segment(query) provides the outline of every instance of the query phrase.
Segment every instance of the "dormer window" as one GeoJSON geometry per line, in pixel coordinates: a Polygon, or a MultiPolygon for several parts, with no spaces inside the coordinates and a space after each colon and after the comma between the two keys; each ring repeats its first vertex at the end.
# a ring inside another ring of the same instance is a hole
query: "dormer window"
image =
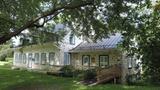
{"type": "Polygon", "coordinates": [[[75,39],[74,34],[71,34],[69,38],[69,43],[73,45],[75,44],[75,39]]]}

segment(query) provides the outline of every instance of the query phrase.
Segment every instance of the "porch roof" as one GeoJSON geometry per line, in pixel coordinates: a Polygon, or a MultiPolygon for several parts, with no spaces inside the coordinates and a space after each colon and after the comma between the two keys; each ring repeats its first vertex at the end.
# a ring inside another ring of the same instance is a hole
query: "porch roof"
{"type": "Polygon", "coordinates": [[[113,49],[117,47],[117,45],[121,40],[122,42],[122,35],[120,33],[116,33],[116,34],[109,36],[109,38],[105,38],[101,40],[98,40],[96,43],[92,42],[93,43],[84,42],[79,45],[71,50],[69,51],[72,52],[80,52],[91,51],[100,50],[105,51],[103,50],[113,49]]]}

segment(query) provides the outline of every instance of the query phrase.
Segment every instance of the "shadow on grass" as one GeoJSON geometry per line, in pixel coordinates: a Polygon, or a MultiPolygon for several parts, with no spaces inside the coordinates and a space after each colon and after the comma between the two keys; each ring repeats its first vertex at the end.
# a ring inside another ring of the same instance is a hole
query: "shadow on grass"
{"type": "Polygon", "coordinates": [[[53,81],[54,82],[47,81],[49,82],[45,82],[43,79],[42,81],[40,80],[36,82],[37,81],[31,82],[33,83],[29,82],[17,83],[18,84],[12,85],[6,88],[6,90],[79,90],[82,88],[79,86],[82,86],[78,84],[74,81],[69,79],[67,80],[56,80],[55,78],[55,82],[53,81]]]}
{"type": "Polygon", "coordinates": [[[117,85],[113,85],[107,84],[94,86],[92,87],[84,85],[78,82],[78,80],[74,78],[67,78],[51,76],[45,74],[32,72],[17,70],[1,69],[0,67],[0,90],[160,90],[160,87],[148,86],[135,86],[117,85]]]}
{"type": "Polygon", "coordinates": [[[49,82],[47,83],[20,83],[16,85],[14,85],[4,90],[160,90],[160,87],[156,87],[144,86],[133,86],[119,85],[107,84],[94,86],[90,87],[92,86],[87,86],[80,84],[76,81],[70,80],[72,81],[65,81],[65,84],[64,81],[60,80],[59,82],[55,83],[54,82],[50,83],[49,82]]]}
{"type": "Polygon", "coordinates": [[[31,72],[18,70],[12,70],[4,69],[0,69],[0,90],[74,90],[80,86],[78,85],[77,85],[73,78],[66,78],[51,76],[44,74],[35,72],[31,72]]]}

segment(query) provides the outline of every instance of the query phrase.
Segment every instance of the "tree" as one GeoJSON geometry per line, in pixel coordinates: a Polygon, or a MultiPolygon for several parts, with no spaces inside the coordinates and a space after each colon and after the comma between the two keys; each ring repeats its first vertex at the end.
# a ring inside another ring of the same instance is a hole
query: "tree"
{"type": "Polygon", "coordinates": [[[29,0],[25,1],[17,0],[1,0],[1,5],[0,5],[2,9],[1,8],[0,15],[0,27],[2,28],[1,31],[2,32],[0,36],[0,42],[1,44],[9,40],[14,36],[18,35],[19,34],[24,30],[28,28],[36,27],[40,27],[44,26],[45,23],[51,19],[56,16],[60,13],[61,13],[65,10],[75,9],[78,8],[89,5],[93,5],[92,0],[87,0],[85,1],[81,0],[77,1],[63,0],[45,0],[47,1],[41,0],[29,0]],[[40,19],[44,19],[44,20],[43,24],[39,24],[38,22],[40,19]]]}
{"type": "Polygon", "coordinates": [[[19,0],[1,0],[0,3],[1,8],[0,13],[1,32],[2,32],[0,36],[0,44],[4,43],[12,37],[19,35],[22,31],[28,28],[39,27],[43,27],[48,20],[53,20],[57,22],[63,22],[65,23],[74,29],[74,31],[83,34],[87,36],[89,36],[89,32],[93,30],[96,32],[96,35],[92,37],[95,39],[99,38],[106,37],[109,32],[114,32],[115,29],[120,27],[119,26],[121,21],[121,19],[119,15],[121,13],[128,12],[129,8],[130,7],[126,7],[126,3],[137,3],[137,1],[129,0],[29,0],[25,1],[19,0]],[[42,18],[43,19],[43,23],[39,23],[39,22],[42,18]]]}
{"type": "Polygon", "coordinates": [[[32,29],[27,32],[29,33],[22,33],[20,37],[20,46],[24,46],[34,44],[40,44],[48,42],[55,42],[58,46],[59,42],[61,42],[66,34],[67,33],[69,33],[63,28],[59,28],[59,30],[55,31],[54,30],[53,24],[50,24],[53,26],[47,26],[46,28],[46,26],[42,28],[32,28],[32,29]]]}
{"type": "Polygon", "coordinates": [[[158,74],[160,76],[159,65],[156,63],[159,63],[159,53],[158,55],[159,49],[159,28],[160,30],[159,23],[160,25],[159,19],[160,15],[159,14],[160,8],[159,10],[160,3],[154,6],[151,0],[22,0],[1,0],[0,3],[1,8],[0,13],[0,32],[1,30],[0,39],[0,44],[4,43],[12,37],[20,34],[25,29],[29,28],[37,27],[35,28],[43,27],[48,21],[53,20],[56,22],[63,22],[72,29],[74,33],[82,34],[93,39],[93,40],[100,39],[106,37],[109,33],[120,32],[124,35],[122,44],[123,48],[128,51],[130,55],[138,54],[139,59],[141,55],[142,62],[144,66],[144,69],[147,69],[146,75],[150,77],[156,78],[159,78],[156,80],[160,81],[158,74]],[[91,31],[95,31],[95,35],[90,35],[91,31]],[[156,75],[151,75],[152,73],[156,73],[156,75]],[[38,22],[43,19],[42,23],[38,22]]]}
{"type": "Polygon", "coordinates": [[[160,14],[159,3],[154,3],[150,0],[147,0],[140,5],[133,11],[132,11],[134,15],[131,15],[131,19],[133,20],[128,20],[131,22],[125,22],[123,33],[124,37],[123,45],[124,49],[128,51],[130,56],[137,55],[139,55],[136,57],[142,60],[142,62],[143,68],[145,80],[146,80],[152,83],[159,83],[160,81],[160,58],[160,52],[159,54],[160,46],[160,35],[159,37],[160,31],[160,14]]]}

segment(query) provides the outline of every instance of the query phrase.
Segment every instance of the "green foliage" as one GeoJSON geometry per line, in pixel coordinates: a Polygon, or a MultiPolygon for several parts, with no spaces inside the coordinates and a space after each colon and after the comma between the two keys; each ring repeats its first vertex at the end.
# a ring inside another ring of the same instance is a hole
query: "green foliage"
{"type": "Polygon", "coordinates": [[[133,11],[130,16],[132,20],[127,21],[124,23],[123,30],[124,40],[122,43],[123,46],[126,51],[128,51],[128,55],[133,56],[137,56],[137,59],[141,59],[144,73],[144,79],[152,83],[159,83],[160,81],[160,65],[157,63],[160,63],[160,56],[159,52],[160,48],[159,49],[160,43],[160,35],[159,37],[160,31],[160,26],[159,28],[160,22],[160,11],[153,8],[152,2],[151,0],[147,0],[142,4],[136,7],[133,11]]]}
{"type": "Polygon", "coordinates": [[[23,90],[25,88],[27,90],[47,90],[45,89],[50,90],[160,90],[160,87],[158,86],[153,86],[149,85],[143,86],[136,86],[118,85],[112,85],[108,84],[103,85],[89,86],[81,84],[77,84],[79,81],[74,78],[70,78],[58,77],[51,76],[40,73],[28,72],[29,71],[12,70],[8,70],[10,69],[2,66],[0,66],[0,76],[1,74],[0,90],[23,90]]]}
{"type": "Polygon", "coordinates": [[[9,44],[3,44],[5,45],[0,45],[0,61],[5,61],[7,57],[13,57],[13,52],[12,47],[11,49],[9,44]]]}
{"type": "Polygon", "coordinates": [[[160,56],[160,52],[159,54],[160,46],[159,48],[160,42],[158,42],[154,40],[154,42],[153,40],[150,44],[149,42],[146,48],[148,48],[150,51],[145,50],[148,52],[144,53],[144,55],[142,59],[144,66],[143,64],[144,72],[145,72],[144,75],[146,81],[148,81],[152,83],[157,83],[157,84],[159,83],[160,85],[160,64],[159,66],[160,60],[159,62],[160,58],[159,60],[160,56]]]}
{"type": "Polygon", "coordinates": [[[62,76],[67,77],[73,77],[74,75],[74,71],[75,71],[74,67],[70,65],[65,65],[67,66],[63,66],[60,70],[62,72],[62,76]]]}
{"type": "Polygon", "coordinates": [[[83,76],[83,80],[87,80],[87,81],[96,79],[96,73],[95,69],[89,69],[85,71],[84,70],[83,76]]]}
{"type": "Polygon", "coordinates": [[[30,33],[22,34],[20,39],[22,43],[22,46],[25,46],[33,44],[40,44],[48,42],[56,42],[57,44],[63,40],[63,37],[67,34],[65,33],[69,33],[67,31],[62,29],[63,30],[54,31],[54,27],[52,26],[50,27],[46,26],[43,28],[31,28],[33,29],[29,30],[29,32],[30,33]]]}
{"type": "Polygon", "coordinates": [[[0,57],[0,61],[6,61],[6,57],[8,56],[4,55],[0,57]]]}
{"type": "MultiPolygon", "coordinates": [[[[17,28],[23,24],[27,22],[25,21],[27,21],[32,18],[40,12],[39,8],[41,7],[39,6],[41,1],[42,0],[33,0],[35,1],[31,0],[24,1],[18,0],[1,0],[0,3],[0,9],[1,7],[0,14],[0,24],[1,22],[0,26],[3,26],[0,28],[4,27],[4,28],[0,30],[1,32],[6,32],[6,33],[10,32],[10,29],[14,29],[17,28]]],[[[0,33],[2,34],[4,33],[0,33]]]]}
{"type": "Polygon", "coordinates": [[[127,75],[126,78],[127,84],[130,85],[134,85],[136,82],[136,76],[134,75],[127,75]]]}
{"type": "Polygon", "coordinates": [[[37,27],[42,26],[48,22],[48,21],[52,20],[56,23],[63,23],[65,24],[72,29],[74,33],[78,34],[82,34],[88,38],[90,38],[94,40],[100,39],[108,36],[108,34],[112,33],[121,28],[122,26],[123,20],[124,22],[123,17],[120,16],[120,14],[127,14],[127,16],[130,11],[131,7],[127,6],[126,3],[136,4],[140,3],[141,0],[136,1],[128,0],[107,0],[109,1],[103,0],[44,0],[29,0],[25,1],[17,0],[1,0],[0,5],[1,6],[0,15],[2,19],[1,23],[6,23],[4,24],[0,24],[0,28],[2,28],[0,37],[4,37],[10,33],[8,32],[16,32],[17,34],[17,29],[18,29],[26,25],[26,23],[36,20],[35,22],[28,26],[23,28],[25,29],[29,28],[29,29],[33,26],[37,27]],[[39,18],[37,21],[37,16],[45,15],[45,14],[51,12],[49,11],[53,11],[53,13],[45,16],[40,19],[48,20],[41,25],[40,26],[39,18]],[[91,33],[93,30],[95,33],[93,36],[91,33]],[[56,11],[54,13],[54,10],[58,10],[56,11]]]}
{"type": "MultiPolygon", "coordinates": [[[[44,90],[46,90],[46,88],[50,90],[55,89],[59,89],[59,88],[63,90],[65,89],[69,90],[73,90],[78,89],[76,90],[81,90],[81,87],[84,90],[101,90],[101,89],[105,90],[109,89],[110,90],[143,90],[141,89],[148,90],[159,90],[160,88],[159,86],[154,86],[149,84],[145,84],[141,85],[137,84],[136,86],[134,85],[126,86],[128,85],[109,85],[111,84],[97,85],[92,87],[84,85],[78,82],[80,81],[75,78],[69,78],[50,76],[42,73],[30,72],[26,70],[10,70],[11,68],[11,66],[2,65],[2,63],[0,60],[0,73],[1,77],[0,88],[2,90],[13,90],[13,87],[16,90],[22,90],[23,88],[28,89],[35,89],[40,88],[40,89],[44,88],[44,90]]],[[[12,62],[10,62],[4,63],[12,65],[12,62]]],[[[7,61],[11,61],[13,60],[9,60],[7,61]]]]}
{"type": "MultiPolygon", "coordinates": [[[[84,79],[84,78],[86,75],[86,71],[82,70],[76,69],[72,66],[70,65],[66,65],[62,67],[59,71],[61,72],[60,75],[60,76],[67,77],[74,77],[80,79],[84,79]]],[[[91,75],[91,77],[92,77],[92,76],[91,75]]]]}
{"type": "MultiPolygon", "coordinates": [[[[143,66],[144,72],[146,76],[151,82],[155,81],[160,83],[160,71],[159,67],[160,67],[157,63],[159,63],[159,51],[160,35],[159,37],[160,31],[160,17],[159,2],[152,3],[153,0],[1,0],[0,3],[0,33],[0,42],[4,42],[10,36],[12,36],[11,32],[17,32],[18,29],[22,27],[27,23],[36,20],[36,21],[23,29],[29,28],[29,29],[33,26],[38,27],[40,25],[39,22],[35,17],[43,15],[51,11],[60,8],[61,9],[40,19],[48,19],[52,20],[56,23],[63,23],[72,29],[75,34],[79,35],[83,35],[88,38],[90,38],[95,41],[102,38],[107,37],[110,33],[119,32],[123,34],[123,39],[122,46],[126,52],[127,51],[130,56],[136,55],[138,59],[142,59],[143,66]],[[78,5],[89,3],[87,2],[91,2],[91,4],[81,7],[78,5]],[[93,36],[91,33],[93,30],[95,33],[93,36]],[[73,8],[67,9],[74,6],[78,6],[73,8]],[[155,7],[154,4],[158,4],[155,7]],[[54,16],[54,18],[50,17],[54,16]],[[64,7],[67,6],[69,7],[64,7]]],[[[38,35],[40,40],[34,39],[36,43],[40,41],[45,42],[45,40],[51,40],[45,34],[38,35]]],[[[48,21],[44,22],[45,25],[48,21]]],[[[33,35],[36,33],[32,33],[33,35]]]]}

